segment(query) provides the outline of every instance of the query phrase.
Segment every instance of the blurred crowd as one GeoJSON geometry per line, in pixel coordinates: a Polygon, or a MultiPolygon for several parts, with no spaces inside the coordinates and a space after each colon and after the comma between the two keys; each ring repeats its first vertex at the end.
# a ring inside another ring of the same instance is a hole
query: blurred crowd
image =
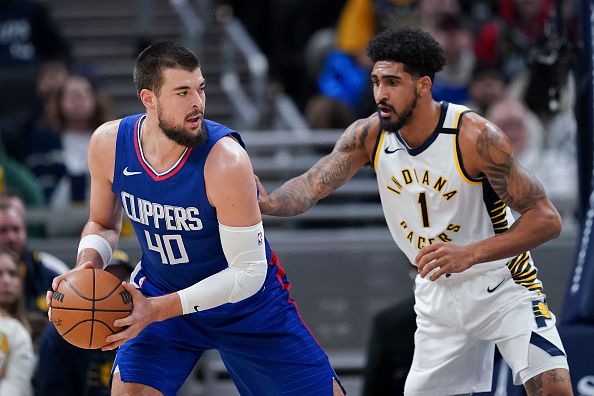
{"type": "MultiPolygon", "coordinates": [[[[432,33],[442,46],[448,64],[435,78],[433,93],[435,99],[463,104],[497,124],[510,139],[520,163],[538,177],[569,225],[574,223],[577,204],[576,122],[573,110],[576,90],[571,70],[575,45],[579,38],[574,0],[334,0],[325,2],[323,13],[318,0],[245,2],[237,0],[218,1],[233,8],[270,60],[272,77],[297,101],[312,128],[346,128],[350,123],[375,111],[369,75],[372,66],[366,55],[367,41],[376,33],[390,26],[416,25],[432,33]]],[[[0,0],[0,395],[32,395],[33,360],[39,357],[41,365],[53,357],[58,349],[69,349],[45,324],[45,293],[54,275],[66,271],[67,265],[47,253],[28,250],[25,214],[30,206],[57,209],[88,206],[89,184],[86,153],[91,134],[101,124],[117,115],[101,88],[102,80],[91,65],[82,65],[73,58],[70,46],[43,4],[33,0],[0,0]]],[[[97,384],[109,377],[105,354],[72,357],[89,363],[77,366],[83,388],[90,375],[97,384]]],[[[59,372],[37,378],[38,395],[43,386],[53,387],[59,372]]],[[[120,260],[129,269],[127,257],[120,260]]],[[[82,394],[79,389],[70,394],[82,394]]]]}
{"type": "Polygon", "coordinates": [[[579,31],[576,2],[569,0],[351,0],[331,3],[331,8],[338,10],[332,23],[328,21],[328,14],[314,16],[320,6],[314,1],[290,2],[262,1],[281,27],[273,32],[264,25],[238,1],[227,0],[243,19],[271,59],[273,77],[281,81],[288,92],[303,109],[309,125],[315,129],[344,128],[356,119],[367,116],[375,111],[369,76],[372,65],[366,57],[367,42],[375,33],[392,26],[412,25],[421,27],[434,35],[444,50],[447,65],[435,78],[433,93],[434,99],[463,104],[497,124],[509,136],[521,164],[538,177],[566,220],[568,228],[574,224],[577,203],[576,126],[574,111],[576,91],[572,68],[579,31]],[[278,64],[300,58],[301,72],[278,70],[278,64]],[[291,29],[297,20],[307,20],[306,25],[291,29]],[[297,82],[298,89],[291,88],[297,82]]]}

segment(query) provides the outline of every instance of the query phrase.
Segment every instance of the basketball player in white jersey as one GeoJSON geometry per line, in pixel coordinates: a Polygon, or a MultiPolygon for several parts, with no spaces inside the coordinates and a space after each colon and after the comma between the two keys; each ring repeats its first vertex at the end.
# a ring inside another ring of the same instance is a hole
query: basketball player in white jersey
{"type": "Polygon", "coordinates": [[[304,212],[349,180],[363,165],[370,164],[375,170],[385,217],[394,241],[418,269],[415,291],[415,307],[418,329],[415,335],[415,353],[405,388],[406,396],[462,395],[490,390],[495,344],[511,368],[515,384],[523,383],[529,395],[573,395],[564,349],[555,326],[555,317],[547,308],[544,291],[529,251],[560,234],[561,218],[537,180],[517,164],[509,141],[497,126],[461,105],[433,101],[431,91],[434,75],[445,65],[442,50],[429,34],[414,28],[388,29],[370,41],[368,53],[374,64],[371,77],[378,112],[351,125],[338,140],[333,151],[310,169],[269,194],[259,184],[259,204],[263,213],[281,216],[291,216],[304,212]],[[510,209],[519,212],[520,216],[515,222],[510,209]]]}

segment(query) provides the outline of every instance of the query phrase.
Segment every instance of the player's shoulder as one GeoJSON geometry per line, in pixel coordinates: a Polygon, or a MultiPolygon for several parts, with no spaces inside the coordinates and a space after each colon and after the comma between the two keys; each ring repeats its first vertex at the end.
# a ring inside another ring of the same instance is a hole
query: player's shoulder
{"type": "Polygon", "coordinates": [[[482,139],[487,139],[490,137],[505,138],[505,136],[499,127],[484,117],[474,112],[471,111],[464,114],[464,116],[461,122],[459,135],[460,139],[475,142],[479,141],[482,139]]]}
{"type": "Polygon", "coordinates": [[[211,173],[215,173],[223,177],[233,176],[234,173],[245,169],[251,171],[251,163],[248,154],[239,142],[230,134],[219,139],[213,146],[208,155],[205,166],[205,171],[211,173]]]}
{"type": "Polygon", "coordinates": [[[355,121],[345,129],[338,141],[336,147],[340,151],[346,151],[351,152],[355,151],[364,152],[370,155],[375,145],[381,129],[380,119],[378,113],[374,113],[365,118],[361,118],[355,121]]]}
{"type": "Polygon", "coordinates": [[[358,133],[362,134],[366,136],[375,137],[378,135],[382,128],[381,127],[380,118],[377,112],[375,112],[365,118],[362,118],[356,121],[353,125],[355,125],[358,133]]]}
{"type": "Polygon", "coordinates": [[[117,136],[120,123],[122,119],[118,119],[114,120],[108,121],[101,125],[93,132],[92,137],[92,141],[96,142],[96,144],[100,142],[103,143],[115,143],[117,136]]]}

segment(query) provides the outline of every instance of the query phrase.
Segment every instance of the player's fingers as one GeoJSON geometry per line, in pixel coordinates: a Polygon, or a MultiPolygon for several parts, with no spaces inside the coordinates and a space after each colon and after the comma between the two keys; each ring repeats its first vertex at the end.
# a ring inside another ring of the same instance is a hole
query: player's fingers
{"type": "Polygon", "coordinates": [[[130,326],[133,322],[134,324],[134,319],[133,315],[130,315],[124,318],[118,319],[113,322],[113,325],[116,327],[123,327],[130,326]]]}
{"type": "Polygon", "coordinates": [[[437,260],[438,259],[433,259],[425,265],[423,267],[421,271],[420,269],[420,275],[423,279],[424,278],[429,275],[430,276],[432,276],[435,272],[439,270],[439,264],[437,260]]]}
{"type": "Polygon", "coordinates": [[[94,268],[94,264],[90,261],[89,261],[75,267],[75,270],[79,270],[83,269],[94,268]]]}
{"type": "Polygon", "coordinates": [[[114,334],[112,334],[107,337],[106,337],[105,341],[111,344],[116,343],[119,341],[124,341],[133,337],[133,330],[129,327],[125,329],[114,334]]]}
{"type": "Polygon", "coordinates": [[[52,319],[52,308],[50,307],[48,307],[48,319],[51,323],[52,319]]]}
{"type": "Polygon", "coordinates": [[[52,290],[48,290],[46,293],[46,306],[51,307],[51,301],[53,296],[53,292],[52,290]]]}
{"type": "Polygon", "coordinates": [[[437,251],[432,251],[427,253],[420,259],[420,260],[417,265],[419,274],[420,273],[425,273],[431,269],[427,270],[426,271],[426,266],[433,261],[438,258],[438,254],[437,251]]]}
{"type": "Polygon", "coordinates": [[[436,271],[431,274],[429,279],[432,281],[435,281],[448,272],[445,268],[441,267],[437,267],[437,271],[436,271]]]}
{"type": "Polygon", "coordinates": [[[121,341],[114,342],[104,346],[104,347],[101,348],[102,351],[108,351],[116,349],[123,344],[123,343],[128,340],[119,340],[121,341]]]}
{"type": "Polygon", "coordinates": [[[418,254],[415,258],[415,264],[418,266],[421,262],[423,258],[424,257],[434,251],[439,247],[439,243],[435,243],[428,246],[426,246],[419,250],[418,254]]]}
{"type": "Polygon", "coordinates": [[[133,284],[128,282],[122,281],[122,285],[124,288],[126,290],[131,293],[131,294],[133,298],[136,296],[142,296],[142,294],[133,284]]]}
{"type": "Polygon", "coordinates": [[[63,275],[60,275],[56,277],[52,280],[52,291],[58,290],[57,289],[60,283],[64,277],[63,275]]]}

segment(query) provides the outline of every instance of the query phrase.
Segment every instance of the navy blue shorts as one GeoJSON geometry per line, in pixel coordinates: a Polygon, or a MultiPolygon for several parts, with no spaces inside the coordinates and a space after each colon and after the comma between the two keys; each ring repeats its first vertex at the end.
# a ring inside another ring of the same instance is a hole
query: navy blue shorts
{"type": "MultiPolygon", "coordinates": [[[[255,295],[243,301],[154,323],[148,326],[136,337],[127,342],[119,348],[114,364],[119,369],[121,381],[140,383],[153,387],[166,395],[175,395],[205,350],[217,349],[227,369],[241,395],[268,396],[288,395],[301,396],[331,396],[333,392],[333,378],[337,378],[326,355],[301,319],[294,302],[289,298],[288,287],[280,281],[283,277],[269,277],[263,288],[255,295]]],[[[135,284],[141,284],[141,290],[145,296],[157,296],[167,293],[158,288],[147,278],[138,283],[144,275],[141,269],[134,278],[135,284]]]]}

